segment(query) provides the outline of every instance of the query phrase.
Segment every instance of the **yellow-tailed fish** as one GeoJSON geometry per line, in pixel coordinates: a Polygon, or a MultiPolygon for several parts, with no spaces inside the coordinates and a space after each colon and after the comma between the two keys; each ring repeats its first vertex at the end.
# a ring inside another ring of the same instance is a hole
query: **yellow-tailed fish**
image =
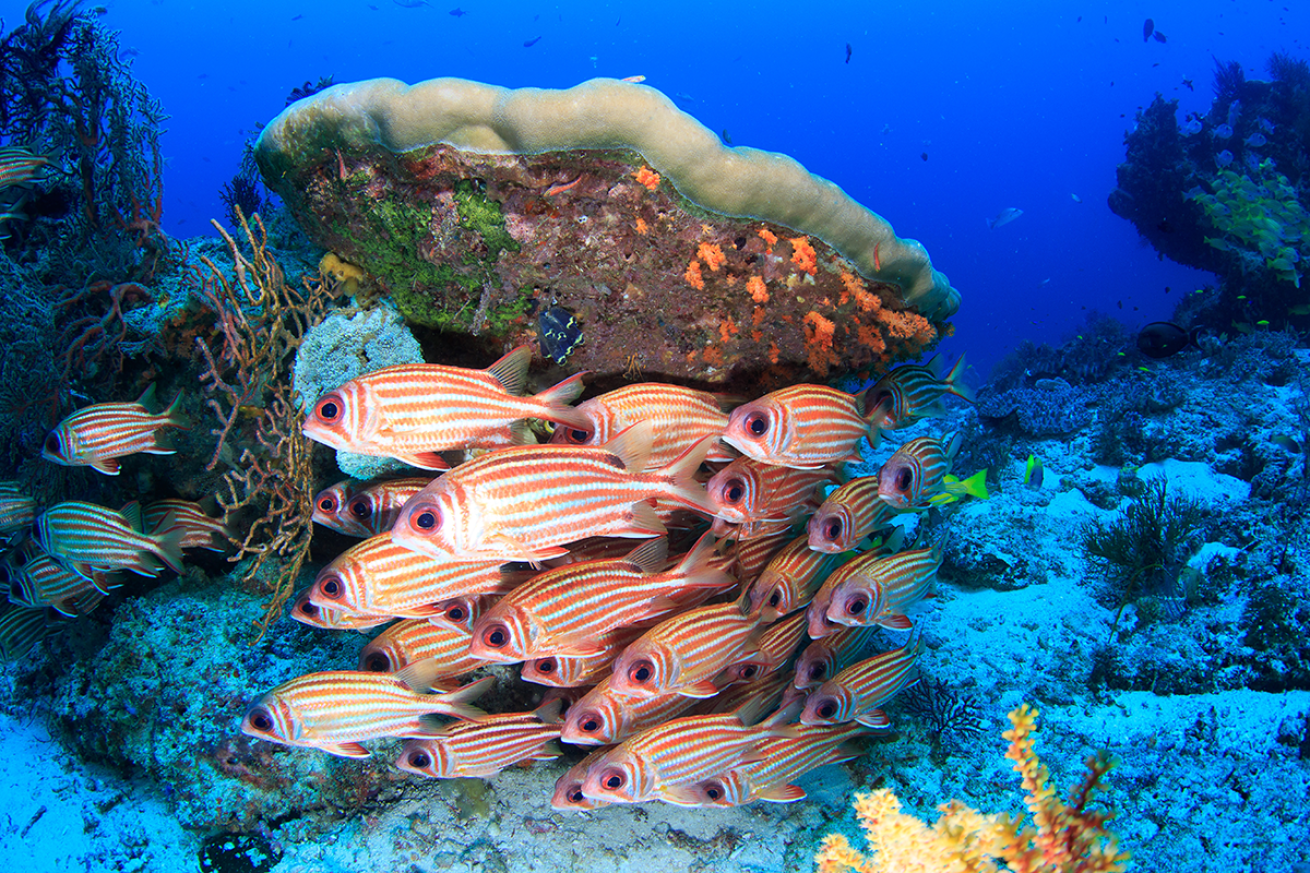
{"type": "Polygon", "coordinates": [[[360,741],[389,737],[418,737],[434,735],[441,727],[434,714],[474,720],[486,714],[470,705],[496,681],[490,676],[449,693],[425,694],[434,683],[440,667],[432,660],[409,666],[396,674],[339,670],[312,673],[284,682],[261,697],[247,712],[240,727],[243,733],[285,745],[315,748],[341,757],[364,758],[369,754],[360,741]]]}
{"type": "Polygon", "coordinates": [[[812,468],[860,459],[858,448],[861,439],[868,435],[870,426],[859,410],[859,401],[852,395],[823,385],[801,384],[778,390],[736,408],[730,417],[722,439],[749,457],[776,466],[812,468]]]}
{"type": "Polygon", "coordinates": [[[963,480],[951,474],[944,475],[940,492],[927,499],[929,506],[942,506],[962,500],[966,497],[972,497],[984,500],[991,499],[986,486],[987,468],[983,468],[971,476],[963,480]]]}
{"type": "Polygon", "coordinates": [[[106,475],[118,475],[120,470],[119,458],[137,453],[174,454],[174,449],[159,442],[159,431],[163,428],[185,428],[189,426],[179,409],[180,393],[165,412],[155,415],[147,406],[153,403],[154,387],[152,383],[135,403],[102,403],[89,406],[72,413],[50,432],[43,444],[42,457],[55,463],[68,466],[88,466],[106,475]]]}
{"type": "Polygon", "coordinates": [[[432,364],[397,365],[360,376],[318,399],[307,416],[303,430],[307,437],[336,449],[395,458],[422,469],[443,470],[449,466],[438,453],[445,450],[515,445],[533,441],[525,420],[536,418],[585,429],[588,420],[568,404],[584,390],[581,372],[532,397],[521,397],[533,349],[525,344],[513,350],[484,370],[432,364]]]}

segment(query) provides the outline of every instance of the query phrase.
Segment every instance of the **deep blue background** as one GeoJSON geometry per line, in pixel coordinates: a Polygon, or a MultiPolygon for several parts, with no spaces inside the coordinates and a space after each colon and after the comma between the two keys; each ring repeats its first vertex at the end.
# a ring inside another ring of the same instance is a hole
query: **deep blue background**
{"type": "MultiPolygon", "coordinates": [[[[339,81],[388,76],[411,82],[439,76],[458,76],[505,86],[567,87],[593,76],[644,76],[714,131],[726,131],[733,143],[788,153],[891,221],[899,235],[919,239],[964,296],[955,337],[943,346],[949,356],[967,350],[977,379],[1023,337],[1052,342],[1077,330],[1088,307],[1108,312],[1133,327],[1168,316],[1178,296],[1214,278],[1164,261],[1105,205],[1135,112],[1158,91],[1181,100],[1182,112],[1209,108],[1214,59],[1241,61],[1250,77],[1265,77],[1265,61],[1274,49],[1309,57],[1310,4],[1285,0],[1213,0],[1107,4],[1035,2],[538,4],[457,0],[467,15],[451,16],[455,1],[404,7],[391,0],[316,3],[109,1],[104,22],[122,33],[121,46],[135,50],[134,71],[172,115],[165,138],[165,229],[182,237],[210,232],[207,219],[223,214],[216,192],[235,171],[243,142],[254,126],[279,112],[291,87],[331,74],[339,81]],[[992,231],[985,221],[1005,207],[1020,207],[1024,216],[992,231]],[[1167,44],[1141,38],[1147,16],[1167,37],[1167,44]]],[[[20,22],[23,6],[0,3],[7,26],[20,22]]]]}

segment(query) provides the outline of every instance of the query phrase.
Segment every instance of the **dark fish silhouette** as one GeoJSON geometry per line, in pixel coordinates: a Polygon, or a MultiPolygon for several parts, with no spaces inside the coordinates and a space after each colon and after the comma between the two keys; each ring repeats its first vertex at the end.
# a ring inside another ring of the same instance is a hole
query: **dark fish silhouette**
{"type": "Polygon", "coordinates": [[[468,14],[460,8],[451,9],[448,14],[455,17],[461,17],[468,14]]]}
{"type": "Polygon", "coordinates": [[[1144,21],[1143,30],[1143,42],[1148,41],[1154,31],[1154,23],[1152,19],[1148,18],[1144,21]]]}
{"type": "Polygon", "coordinates": [[[1153,34],[1154,39],[1158,42],[1163,43],[1167,43],[1167,37],[1161,32],[1157,30],[1153,34]]]}
{"type": "Polygon", "coordinates": [[[851,44],[847,43],[846,48],[845,63],[849,64],[851,57],[852,52],[852,48],[851,44]]]}
{"type": "Polygon", "coordinates": [[[1187,87],[1189,90],[1194,91],[1193,80],[1186,78],[1182,80],[1182,84],[1187,87]]]}
{"type": "Polygon", "coordinates": [[[1167,358],[1187,348],[1199,348],[1197,341],[1202,330],[1198,327],[1189,331],[1171,322],[1152,322],[1143,327],[1137,338],[1137,347],[1142,354],[1155,359],[1167,358]]]}
{"type": "Polygon", "coordinates": [[[920,157],[923,161],[927,161],[929,156],[927,152],[922,152],[920,157]]]}
{"type": "Polygon", "coordinates": [[[543,37],[539,36],[538,37],[528,40],[523,43],[523,47],[529,48],[535,45],[543,37]]]}

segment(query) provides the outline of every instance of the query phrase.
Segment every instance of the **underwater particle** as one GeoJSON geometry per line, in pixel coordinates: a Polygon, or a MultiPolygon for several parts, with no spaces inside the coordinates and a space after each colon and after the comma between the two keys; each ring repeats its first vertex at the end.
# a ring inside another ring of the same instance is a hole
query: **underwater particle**
{"type": "Polygon", "coordinates": [[[920,156],[922,160],[926,162],[928,159],[928,153],[926,152],[922,152],[920,156]]]}
{"type": "Polygon", "coordinates": [[[540,313],[538,320],[538,336],[542,353],[562,366],[568,357],[584,339],[581,327],[570,310],[558,306],[553,306],[540,313]]]}
{"type": "Polygon", "coordinates": [[[219,834],[206,839],[202,844],[198,855],[199,869],[204,873],[268,873],[280,859],[282,853],[276,850],[268,839],[256,834],[243,834],[239,835],[219,834]]]}

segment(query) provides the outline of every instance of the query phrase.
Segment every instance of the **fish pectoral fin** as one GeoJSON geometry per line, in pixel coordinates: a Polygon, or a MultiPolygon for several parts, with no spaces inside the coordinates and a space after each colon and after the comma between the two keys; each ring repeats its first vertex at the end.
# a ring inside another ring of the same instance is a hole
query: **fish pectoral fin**
{"type": "Polygon", "coordinates": [[[756,797],[760,800],[768,802],[783,803],[795,802],[804,799],[807,795],[805,790],[796,785],[784,784],[771,786],[757,793],[756,797]]]}
{"type": "Polygon", "coordinates": [[[896,630],[911,630],[913,626],[909,618],[903,614],[894,614],[885,616],[880,618],[877,623],[885,628],[896,630]]]}
{"type": "Polygon", "coordinates": [[[856,722],[867,727],[878,729],[888,729],[892,726],[890,720],[886,714],[881,709],[876,709],[859,716],[855,719],[856,722]]]}
{"type": "Polygon", "coordinates": [[[531,549],[509,536],[502,533],[488,537],[489,542],[504,546],[514,554],[511,560],[518,560],[539,564],[545,561],[566,556],[570,553],[568,549],[557,546],[531,549]]]}
{"type": "Polygon", "coordinates": [[[120,475],[120,462],[116,459],[101,459],[93,461],[89,465],[91,468],[105,475],[116,476],[120,475]]]}
{"type": "Polygon", "coordinates": [[[343,742],[345,743],[326,744],[316,745],[320,750],[336,756],[348,758],[363,759],[370,757],[370,752],[357,742],[343,742]]]}
{"type": "Polygon", "coordinates": [[[428,470],[450,470],[449,464],[436,452],[420,452],[406,455],[393,455],[396,459],[411,466],[428,470]]]}
{"type": "Polygon", "coordinates": [[[702,680],[702,681],[694,683],[678,690],[678,693],[684,696],[699,698],[706,698],[716,696],[719,692],[719,688],[710,680],[702,680]]]}
{"type": "Polygon", "coordinates": [[[657,795],[660,800],[675,805],[687,807],[697,807],[702,805],[703,801],[699,794],[695,791],[693,786],[664,786],[659,789],[657,795]]]}

